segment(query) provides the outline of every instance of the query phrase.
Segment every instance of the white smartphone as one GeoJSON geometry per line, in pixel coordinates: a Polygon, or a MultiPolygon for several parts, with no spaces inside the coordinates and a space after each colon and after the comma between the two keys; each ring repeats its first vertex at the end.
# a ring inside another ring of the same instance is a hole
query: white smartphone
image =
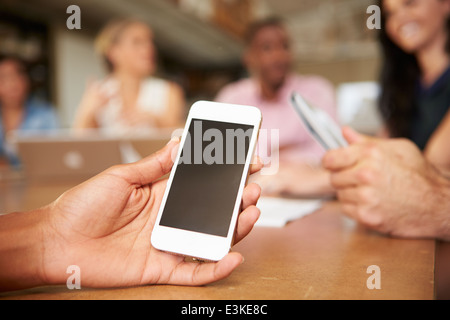
{"type": "Polygon", "coordinates": [[[217,261],[223,258],[231,248],[238,216],[241,206],[242,194],[247,181],[250,166],[253,156],[262,119],[261,113],[256,107],[235,105],[203,101],[198,101],[190,109],[180,143],[180,147],[170,174],[151,238],[151,245],[160,250],[204,260],[217,261]]]}
{"type": "Polygon", "coordinates": [[[310,104],[298,93],[292,93],[291,100],[292,105],[297,112],[310,133],[326,150],[334,149],[348,146],[348,144],[343,137],[339,125],[324,111],[310,104]]]}

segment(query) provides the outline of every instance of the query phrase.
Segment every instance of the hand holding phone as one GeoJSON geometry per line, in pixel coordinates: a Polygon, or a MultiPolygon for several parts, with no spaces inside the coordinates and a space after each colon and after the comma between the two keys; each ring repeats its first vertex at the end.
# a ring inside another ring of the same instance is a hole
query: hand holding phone
{"type": "Polygon", "coordinates": [[[234,236],[237,217],[239,213],[242,195],[247,180],[261,122],[261,112],[255,107],[201,101],[194,104],[191,108],[181,140],[180,147],[171,172],[152,234],[151,241],[155,248],[165,251],[206,260],[217,261],[223,258],[230,250],[234,236]]]}
{"type": "MultiPolygon", "coordinates": [[[[237,252],[231,252],[218,262],[201,264],[185,260],[180,256],[175,256],[156,249],[149,244],[151,234],[167,184],[167,179],[162,179],[171,169],[173,165],[172,155],[179,149],[179,139],[174,139],[159,151],[145,158],[133,163],[114,166],[67,191],[51,204],[32,211],[0,216],[1,224],[5,230],[14,225],[18,227],[24,223],[33,227],[27,228],[26,237],[22,237],[23,233],[2,234],[9,239],[0,243],[13,246],[19,242],[25,244],[21,250],[8,250],[3,260],[0,283],[3,290],[17,290],[35,286],[66,284],[68,266],[76,264],[82,271],[82,284],[87,287],[119,287],[149,284],[202,285],[223,279],[242,263],[242,255],[237,252]],[[38,241],[29,234],[41,236],[38,241]],[[45,245],[45,253],[40,249],[45,245]],[[29,218],[35,223],[30,224],[29,218]],[[43,273],[36,273],[39,269],[43,273]]],[[[260,187],[250,183],[243,191],[241,212],[239,214],[234,241],[236,243],[242,239],[250,232],[259,216],[259,211],[255,206],[260,194],[260,187]]],[[[263,165],[256,161],[250,168],[251,173],[257,172],[263,165]]]]}

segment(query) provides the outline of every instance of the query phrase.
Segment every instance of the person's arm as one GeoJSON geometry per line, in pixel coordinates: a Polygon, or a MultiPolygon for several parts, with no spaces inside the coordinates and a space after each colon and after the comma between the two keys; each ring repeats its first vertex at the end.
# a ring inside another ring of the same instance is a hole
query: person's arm
{"type": "Polygon", "coordinates": [[[185,115],[185,102],[183,90],[175,83],[168,83],[167,102],[163,112],[159,113],[147,110],[142,110],[137,108],[122,116],[130,126],[146,124],[144,125],[150,125],[159,128],[175,128],[181,125],[185,115]]]}
{"type": "MultiPolygon", "coordinates": [[[[81,272],[81,287],[111,287],[153,284],[203,285],[226,277],[243,262],[243,258],[238,252],[232,252],[216,263],[197,263],[184,261],[184,258],[160,251],[152,247],[150,241],[151,235],[167,181],[159,179],[169,172],[173,164],[172,155],[178,146],[178,141],[171,141],[166,147],[154,154],[135,163],[115,166],[64,193],[51,204],[40,209],[29,212],[8,214],[0,216],[0,291],[13,290],[43,285],[65,284],[68,277],[67,268],[72,265],[77,265],[81,272]]],[[[259,216],[259,211],[255,206],[261,192],[257,185],[249,184],[244,190],[242,201],[242,211],[239,216],[236,229],[235,242],[239,241],[249,233],[259,216]]],[[[251,171],[255,172],[261,168],[260,162],[251,165],[251,171]]]]}
{"type": "Polygon", "coordinates": [[[315,165],[304,162],[292,162],[288,163],[281,163],[275,175],[268,175],[256,174],[249,180],[261,186],[263,196],[276,196],[299,197],[326,197],[333,196],[335,192],[330,183],[330,173],[319,165],[315,165]]]}
{"type": "Polygon", "coordinates": [[[41,285],[45,283],[43,275],[42,264],[42,258],[45,250],[44,243],[45,213],[49,208],[46,208],[24,213],[12,213],[0,216],[0,291],[14,290],[41,285]]]}
{"type": "Polygon", "coordinates": [[[450,175],[450,149],[448,146],[448,142],[450,138],[450,112],[449,110],[439,126],[435,131],[426,146],[424,153],[427,159],[437,167],[441,171],[448,176],[450,175]]]}
{"type": "Polygon", "coordinates": [[[432,186],[428,195],[430,199],[424,202],[433,204],[428,208],[429,215],[436,213],[437,217],[438,217],[436,222],[438,225],[438,229],[436,234],[436,238],[445,240],[446,241],[450,241],[450,182],[448,178],[438,175],[433,182],[430,182],[432,186]]]}
{"type": "Polygon", "coordinates": [[[169,90],[167,100],[167,104],[166,109],[162,116],[156,117],[156,123],[158,127],[167,128],[173,128],[181,125],[185,115],[185,109],[186,105],[184,93],[182,88],[178,85],[174,83],[169,83],[169,90]]]}
{"type": "Polygon", "coordinates": [[[78,107],[73,126],[74,129],[81,129],[98,128],[98,124],[96,118],[96,114],[101,107],[107,104],[111,96],[109,96],[101,90],[101,83],[96,81],[90,81],[87,85],[86,89],[84,93],[81,101],[78,107]]]}

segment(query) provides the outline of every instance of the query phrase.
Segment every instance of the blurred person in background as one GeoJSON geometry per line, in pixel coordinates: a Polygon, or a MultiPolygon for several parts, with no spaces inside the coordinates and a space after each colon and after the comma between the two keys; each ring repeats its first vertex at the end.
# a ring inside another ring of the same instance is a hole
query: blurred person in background
{"type": "Polygon", "coordinates": [[[126,19],[110,22],[100,33],[96,41],[96,50],[102,57],[108,69],[108,74],[106,78],[100,81],[90,81],[88,85],[79,107],[74,124],[74,129],[100,128],[116,134],[127,133],[139,133],[158,128],[170,128],[177,127],[183,119],[185,105],[184,94],[182,90],[177,84],[152,76],[156,70],[156,51],[153,41],[153,34],[148,25],[140,21],[132,19],[126,19]]]}
{"type": "MultiPolygon", "coordinates": [[[[222,89],[216,97],[217,101],[227,103],[256,106],[261,110],[263,117],[262,129],[267,130],[267,137],[271,136],[271,130],[279,130],[279,149],[280,164],[278,172],[275,176],[266,176],[260,175],[256,180],[261,186],[264,194],[288,194],[308,196],[328,194],[332,192],[328,173],[320,167],[320,161],[324,152],[322,148],[311,136],[290,104],[290,96],[295,91],[303,95],[306,99],[317,107],[326,111],[332,118],[336,120],[335,97],[335,91],[332,85],[326,80],[318,76],[307,76],[295,74],[292,70],[293,60],[289,35],[280,19],[272,17],[264,20],[254,22],[248,29],[246,37],[246,48],[243,57],[243,61],[251,77],[228,85],[222,89]]],[[[266,162],[265,154],[270,155],[271,150],[265,150],[270,146],[263,146],[260,138],[259,155],[266,162]]],[[[273,144],[268,138],[269,145],[273,144]]]]}
{"type": "Polygon", "coordinates": [[[30,94],[30,81],[25,62],[19,58],[14,56],[1,56],[0,59],[0,166],[9,167],[10,165],[19,167],[20,163],[18,156],[11,147],[5,141],[6,135],[12,131],[28,131],[33,132],[41,130],[46,130],[57,129],[59,126],[59,121],[56,113],[53,107],[44,101],[39,100],[30,94]]]}
{"type": "Polygon", "coordinates": [[[382,94],[380,100],[380,110],[385,122],[383,137],[400,138],[406,138],[411,140],[421,149],[428,160],[443,171],[450,171],[450,150],[447,143],[450,138],[450,60],[449,56],[450,0],[382,0],[380,3],[382,11],[382,23],[380,37],[384,58],[381,79],[382,94]]]}

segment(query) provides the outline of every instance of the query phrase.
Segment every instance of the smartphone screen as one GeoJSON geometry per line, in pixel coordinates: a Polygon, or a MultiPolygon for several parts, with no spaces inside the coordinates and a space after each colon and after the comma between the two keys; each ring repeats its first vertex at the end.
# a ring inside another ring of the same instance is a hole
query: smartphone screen
{"type": "Polygon", "coordinates": [[[254,127],[247,125],[198,119],[192,119],[183,146],[161,218],[159,225],[219,236],[226,237],[228,233],[245,164],[254,127]]]}

